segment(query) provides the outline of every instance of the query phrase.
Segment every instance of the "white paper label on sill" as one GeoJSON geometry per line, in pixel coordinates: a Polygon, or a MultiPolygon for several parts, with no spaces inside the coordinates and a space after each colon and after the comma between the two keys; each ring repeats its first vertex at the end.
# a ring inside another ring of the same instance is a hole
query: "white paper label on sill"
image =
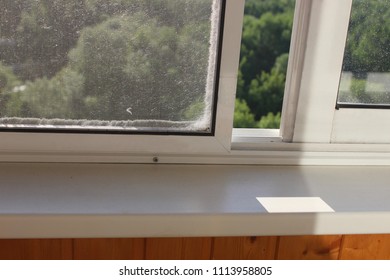
{"type": "Polygon", "coordinates": [[[257,199],[266,210],[270,213],[305,213],[328,212],[335,212],[330,206],[319,197],[257,197],[257,199]]]}

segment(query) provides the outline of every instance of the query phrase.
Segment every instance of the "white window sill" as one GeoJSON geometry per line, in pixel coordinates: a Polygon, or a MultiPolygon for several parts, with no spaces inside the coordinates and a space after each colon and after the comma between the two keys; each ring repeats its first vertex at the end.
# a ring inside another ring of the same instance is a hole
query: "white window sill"
{"type": "Polygon", "coordinates": [[[0,168],[0,238],[50,238],[83,237],[225,236],[324,234],[380,233],[390,233],[390,194],[389,181],[390,167],[369,166],[266,166],[214,165],[173,165],[91,164],[65,164],[1,163],[0,168]],[[261,205],[255,197],[321,197],[336,213],[286,213],[270,214],[261,205]]]}

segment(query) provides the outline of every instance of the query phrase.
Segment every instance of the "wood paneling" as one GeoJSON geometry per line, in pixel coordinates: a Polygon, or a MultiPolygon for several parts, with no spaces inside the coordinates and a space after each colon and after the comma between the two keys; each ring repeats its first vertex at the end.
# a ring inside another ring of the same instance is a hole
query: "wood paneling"
{"type": "Polygon", "coordinates": [[[331,235],[329,236],[284,236],[280,237],[277,254],[277,259],[286,260],[333,260],[338,259],[340,250],[342,235],[331,235]]]}
{"type": "Polygon", "coordinates": [[[151,260],[156,260],[163,259],[167,260],[180,259],[194,260],[201,259],[210,259],[211,255],[211,238],[151,238],[146,240],[146,259],[151,260]]]}
{"type": "Polygon", "coordinates": [[[214,239],[213,259],[224,260],[232,259],[233,260],[242,260],[273,259],[275,255],[277,237],[219,237],[214,239]]]}
{"type": "Polygon", "coordinates": [[[362,260],[360,259],[369,260],[381,260],[379,259],[390,260],[390,235],[348,235],[344,237],[342,244],[342,250],[340,255],[340,259],[349,260],[362,260]]]}
{"type": "Polygon", "coordinates": [[[127,239],[120,238],[116,239],[74,239],[74,259],[95,260],[107,259],[114,260],[119,260],[144,259],[145,243],[145,239],[139,238],[131,239],[127,239]]]}
{"type": "Polygon", "coordinates": [[[7,260],[61,260],[72,259],[72,239],[43,239],[45,240],[36,239],[32,240],[28,239],[19,239],[17,240],[0,240],[0,259],[7,260]]]}
{"type": "Polygon", "coordinates": [[[212,238],[183,238],[183,244],[182,259],[189,260],[207,260],[211,259],[212,243],[212,238]]]}
{"type": "Polygon", "coordinates": [[[386,235],[355,235],[303,236],[259,237],[172,238],[89,239],[41,239],[0,240],[0,259],[30,260],[73,259],[143,259],[161,260],[168,259],[238,259],[306,259],[310,260],[321,259],[390,259],[390,234],[386,235]]]}

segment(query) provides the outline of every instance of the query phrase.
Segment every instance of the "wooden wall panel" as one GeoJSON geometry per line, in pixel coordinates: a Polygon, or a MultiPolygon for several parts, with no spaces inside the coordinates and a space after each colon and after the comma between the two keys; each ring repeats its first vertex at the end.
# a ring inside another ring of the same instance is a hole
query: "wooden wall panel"
{"type": "Polygon", "coordinates": [[[14,240],[0,240],[0,259],[5,260],[63,260],[72,259],[72,240],[70,239],[25,239],[16,239],[14,240]]]}
{"type": "Polygon", "coordinates": [[[364,235],[302,236],[262,237],[227,237],[205,238],[160,238],[110,239],[36,239],[0,240],[0,259],[30,260],[73,259],[150,259],[221,259],[311,259],[390,259],[390,234],[384,235],[364,235]]]}
{"type": "Polygon", "coordinates": [[[390,235],[348,235],[344,236],[342,244],[342,250],[340,255],[340,259],[349,260],[390,260],[390,235]]]}
{"type": "Polygon", "coordinates": [[[164,260],[185,259],[189,260],[206,259],[210,259],[211,255],[211,238],[149,238],[146,242],[146,259],[151,260],[164,260]]]}
{"type": "Polygon", "coordinates": [[[224,260],[232,259],[233,260],[249,260],[274,259],[276,246],[277,237],[218,237],[214,239],[213,255],[212,257],[213,259],[224,260]]]}
{"type": "Polygon", "coordinates": [[[74,239],[74,259],[87,260],[133,260],[131,259],[137,260],[144,259],[145,243],[145,239],[140,238],[128,239],[120,238],[115,239],[74,239]]]}
{"type": "Polygon", "coordinates": [[[277,259],[286,260],[334,260],[338,259],[340,250],[342,235],[331,235],[329,236],[284,236],[280,237],[277,254],[277,259]]]}
{"type": "Polygon", "coordinates": [[[211,258],[212,246],[212,238],[183,238],[183,244],[182,259],[189,260],[210,260],[211,258]]]}

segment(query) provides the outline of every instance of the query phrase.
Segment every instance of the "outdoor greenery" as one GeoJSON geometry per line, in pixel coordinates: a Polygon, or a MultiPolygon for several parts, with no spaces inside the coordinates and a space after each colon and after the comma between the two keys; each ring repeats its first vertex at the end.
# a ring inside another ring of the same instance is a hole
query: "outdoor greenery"
{"type": "MultiPolygon", "coordinates": [[[[205,96],[209,55],[212,0],[0,0],[0,117],[123,120],[155,119],[174,121],[193,121],[201,117],[205,108],[205,96]]],[[[295,0],[246,0],[234,120],[234,127],[278,128],[280,124],[280,114],[282,106],[295,3],[295,0]]],[[[367,72],[390,72],[390,6],[388,1],[375,0],[371,1],[354,0],[343,70],[352,74],[349,93],[341,92],[338,100],[366,101],[375,102],[376,97],[366,92],[367,72]]],[[[390,93],[381,89],[381,101],[385,95],[390,101],[390,93]]]]}
{"type": "Polygon", "coordinates": [[[282,106],[288,59],[295,3],[295,0],[246,0],[239,71],[239,76],[236,105],[234,127],[239,128],[253,128],[257,127],[266,128],[278,128],[280,124],[280,114],[282,106]]]}
{"type": "MultiPolygon", "coordinates": [[[[246,4],[239,76],[234,127],[247,127],[278,128],[280,124],[280,115],[285,82],[289,47],[295,1],[291,0],[246,0],[246,4]]],[[[390,104],[390,74],[382,75],[384,73],[390,73],[390,6],[389,1],[377,0],[354,0],[353,2],[343,66],[343,71],[352,75],[343,75],[341,83],[348,86],[339,91],[339,102],[390,104]]]]}
{"type": "Polygon", "coordinates": [[[353,103],[390,104],[390,75],[384,76],[380,79],[368,80],[368,74],[372,73],[374,76],[379,77],[378,73],[390,73],[390,5],[389,1],[376,0],[370,1],[358,0],[354,0],[352,8],[343,66],[343,71],[352,73],[349,90],[339,92],[339,101],[353,103]]]}
{"type": "Polygon", "coordinates": [[[46,0],[0,0],[0,117],[81,119],[98,120],[128,120],[153,119],[174,121],[183,120],[195,120],[203,114],[209,54],[212,0],[46,0]]]}

